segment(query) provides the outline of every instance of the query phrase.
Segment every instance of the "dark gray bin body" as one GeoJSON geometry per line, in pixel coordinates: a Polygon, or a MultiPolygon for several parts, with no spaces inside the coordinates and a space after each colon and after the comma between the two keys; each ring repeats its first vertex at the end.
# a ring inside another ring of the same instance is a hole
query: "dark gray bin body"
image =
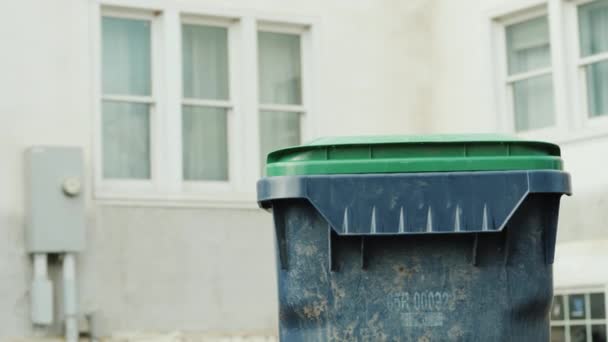
{"type": "Polygon", "coordinates": [[[258,184],[259,205],[273,210],[277,240],[280,336],[282,341],[549,341],[549,312],[552,296],[552,267],[560,195],[570,193],[569,175],[558,171],[510,171],[505,172],[437,173],[375,175],[297,176],[264,178],[258,184]]]}

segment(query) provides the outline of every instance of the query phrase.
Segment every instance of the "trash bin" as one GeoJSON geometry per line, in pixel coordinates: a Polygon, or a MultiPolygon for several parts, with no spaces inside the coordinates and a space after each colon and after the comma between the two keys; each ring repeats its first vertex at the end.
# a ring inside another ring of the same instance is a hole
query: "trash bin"
{"type": "Polygon", "coordinates": [[[257,183],[259,206],[272,210],[276,236],[280,339],[286,341],[549,341],[549,312],[552,299],[552,271],[560,196],[570,193],[570,176],[563,171],[559,147],[549,143],[517,140],[499,136],[472,135],[464,136],[323,138],[306,145],[275,151],[267,159],[267,176],[257,183]]]}

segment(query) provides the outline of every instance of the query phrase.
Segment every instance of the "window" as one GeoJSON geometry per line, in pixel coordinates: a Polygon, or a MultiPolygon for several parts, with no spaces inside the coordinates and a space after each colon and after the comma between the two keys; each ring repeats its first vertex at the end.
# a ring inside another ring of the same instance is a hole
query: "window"
{"type": "Polygon", "coordinates": [[[527,3],[510,3],[490,11],[488,17],[492,43],[487,45],[491,48],[492,63],[497,70],[495,80],[500,87],[495,87],[497,109],[502,130],[516,132],[527,138],[539,138],[562,142],[591,138],[608,135],[608,39],[608,0],[567,0],[553,1],[540,0],[527,3]]]}
{"type": "Polygon", "coordinates": [[[265,163],[264,159],[269,152],[280,148],[298,145],[301,140],[301,116],[305,111],[302,98],[301,38],[299,34],[260,31],[258,33],[258,47],[259,111],[260,147],[263,167],[265,163]]]}
{"type": "Polygon", "coordinates": [[[604,290],[586,292],[584,291],[559,294],[554,297],[551,312],[551,342],[606,342],[607,323],[606,316],[606,300],[604,290]]]}
{"type": "Polygon", "coordinates": [[[526,131],[552,127],[555,123],[553,89],[548,21],[547,15],[537,17],[505,26],[507,62],[507,89],[511,104],[515,131],[526,131]]]}
{"type": "Polygon", "coordinates": [[[310,133],[311,95],[309,82],[315,78],[311,74],[312,24],[301,18],[270,18],[253,13],[205,13],[201,7],[161,0],[154,9],[122,7],[119,0],[107,6],[94,1],[92,6],[98,20],[92,28],[94,42],[96,83],[94,87],[95,109],[95,197],[108,200],[179,201],[206,203],[215,206],[255,206],[255,183],[264,164],[258,156],[264,156],[272,150],[299,144],[310,133]]]}
{"type": "Polygon", "coordinates": [[[606,38],[608,35],[608,0],[598,0],[579,5],[578,10],[578,20],[580,57],[578,64],[584,75],[584,83],[583,88],[586,89],[583,100],[586,104],[587,116],[594,117],[608,115],[608,41],[606,38]]]}
{"type": "Polygon", "coordinates": [[[103,177],[118,179],[149,179],[151,175],[151,124],[155,103],[152,84],[152,38],[151,20],[111,16],[102,16],[102,101],[101,105],[102,119],[102,149],[103,177]]]}
{"type": "Polygon", "coordinates": [[[182,109],[182,171],[183,179],[189,181],[200,181],[205,180],[224,181],[228,180],[228,118],[230,107],[228,53],[228,29],[224,27],[210,26],[184,22],[182,26],[182,88],[183,92],[182,109]]]}

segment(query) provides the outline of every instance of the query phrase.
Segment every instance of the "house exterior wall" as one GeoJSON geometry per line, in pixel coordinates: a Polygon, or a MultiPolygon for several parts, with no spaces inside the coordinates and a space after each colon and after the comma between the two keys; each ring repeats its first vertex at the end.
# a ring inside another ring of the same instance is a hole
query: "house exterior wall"
{"type": "MultiPolygon", "coordinates": [[[[87,224],[87,248],[78,258],[80,312],[97,312],[99,332],[104,335],[125,331],[162,331],[178,330],[236,334],[274,335],[277,321],[273,239],[270,215],[256,208],[254,200],[254,184],[250,184],[250,192],[238,207],[217,208],[196,203],[99,200],[93,192],[93,139],[96,129],[93,119],[93,73],[90,22],[90,8],[97,2],[81,0],[61,0],[50,2],[27,0],[4,2],[0,7],[0,39],[4,43],[0,55],[0,155],[2,159],[0,174],[0,314],[0,340],[18,336],[61,334],[59,323],[48,329],[32,327],[29,317],[29,292],[32,265],[24,246],[24,150],[30,145],[65,145],[82,147],[85,155],[87,224]]],[[[303,16],[314,18],[318,29],[319,66],[315,72],[318,97],[314,111],[317,135],[416,133],[422,130],[423,118],[429,113],[431,92],[428,38],[431,32],[431,17],[434,1],[317,1],[219,0],[203,1],[187,0],[179,3],[219,9],[267,13],[277,16],[303,16]]],[[[126,1],[120,3],[155,8],[167,4],[162,1],[126,1]]],[[[58,281],[58,264],[56,260],[51,267],[51,276],[58,281]]],[[[55,302],[60,303],[59,290],[55,302]]],[[[56,312],[56,322],[62,313],[56,312]]]]}
{"type": "MultiPolygon", "coordinates": [[[[508,131],[501,127],[495,91],[503,91],[492,74],[500,72],[495,63],[496,40],[489,27],[493,16],[516,13],[540,6],[558,6],[558,15],[565,15],[561,8],[568,5],[568,1],[544,1],[468,0],[458,2],[444,1],[438,6],[433,19],[433,96],[436,100],[432,104],[431,114],[425,124],[427,131],[460,133],[467,132],[508,131]]],[[[606,227],[608,208],[608,175],[605,171],[608,161],[605,157],[608,146],[608,130],[600,129],[592,132],[568,127],[563,132],[544,134],[525,134],[522,138],[550,140],[561,145],[566,170],[572,175],[574,196],[562,198],[554,274],[556,288],[580,288],[597,286],[604,287],[608,281],[608,273],[600,269],[601,261],[607,257],[608,231],[606,227]]],[[[566,42],[567,27],[556,27],[554,18],[550,20],[551,30],[564,30],[562,34],[558,34],[559,42],[563,49],[564,68],[568,70],[574,66],[566,57],[577,47],[566,42]]],[[[561,99],[568,103],[573,101],[574,82],[570,79],[565,85],[568,89],[566,96],[561,99]]],[[[580,115],[574,107],[565,114],[571,116],[580,115]]],[[[554,67],[559,69],[559,57],[553,54],[554,67]]],[[[555,15],[555,10],[548,15],[555,15]]]]}
{"type": "MultiPolygon", "coordinates": [[[[275,335],[277,320],[273,237],[271,216],[255,207],[253,182],[239,205],[224,204],[222,209],[207,203],[99,199],[93,192],[93,143],[95,134],[93,89],[94,73],[90,28],[92,0],[60,0],[49,2],[26,0],[0,4],[0,52],[0,158],[0,304],[0,341],[15,336],[60,334],[62,328],[57,324],[48,329],[33,328],[29,319],[31,263],[24,246],[24,150],[31,145],[66,145],[83,147],[86,165],[87,249],[78,257],[80,312],[95,312],[101,335],[135,331],[154,332],[177,330],[232,334],[275,335]]],[[[399,1],[395,0],[318,1],[238,0],[184,0],[177,3],[221,10],[271,14],[275,16],[313,18],[317,29],[318,64],[316,74],[315,136],[333,135],[484,132],[502,130],[496,102],[491,32],[488,28],[492,13],[544,3],[538,0],[399,1]]],[[[566,168],[572,175],[575,196],[563,199],[554,279],[557,289],[607,285],[608,273],[600,270],[608,256],[608,232],[603,223],[608,221],[608,161],[603,157],[608,146],[608,130],[590,134],[572,133],[525,137],[551,140],[561,144],[566,168]]],[[[164,0],[116,0],[111,3],[155,8],[167,5],[164,0]]],[[[57,262],[52,263],[51,275],[58,280],[57,262]]]]}

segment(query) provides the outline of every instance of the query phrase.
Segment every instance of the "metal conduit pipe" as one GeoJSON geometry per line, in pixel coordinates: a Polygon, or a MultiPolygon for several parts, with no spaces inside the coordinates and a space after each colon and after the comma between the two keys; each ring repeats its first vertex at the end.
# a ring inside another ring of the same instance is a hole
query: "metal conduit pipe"
{"type": "Polygon", "coordinates": [[[75,255],[71,253],[65,253],[63,260],[63,291],[65,323],[65,334],[66,342],[77,342],[79,337],[78,320],[77,297],[76,278],[75,273],[76,275],[75,255]]]}

